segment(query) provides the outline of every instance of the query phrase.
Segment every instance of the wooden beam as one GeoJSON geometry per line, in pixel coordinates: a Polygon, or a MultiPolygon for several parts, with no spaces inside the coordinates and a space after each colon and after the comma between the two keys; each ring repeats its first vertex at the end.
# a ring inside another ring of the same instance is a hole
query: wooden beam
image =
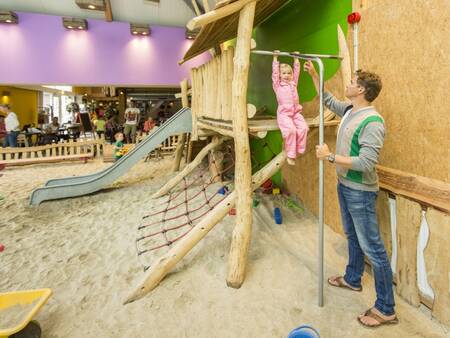
{"type": "Polygon", "coordinates": [[[197,128],[208,129],[213,131],[217,133],[225,136],[234,137],[234,134],[231,128],[230,129],[226,128],[222,128],[213,124],[207,123],[202,122],[204,121],[198,121],[197,124],[197,128]]]}
{"type": "Polygon", "coordinates": [[[113,16],[112,9],[111,5],[110,0],[105,0],[105,18],[107,22],[112,22],[113,20],[113,16]]]}
{"type": "Polygon", "coordinates": [[[196,17],[192,19],[188,22],[187,27],[189,30],[193,30],[228,16],[239,11],[247,4],[258,0],[238,0],[228,5],[215,9],[211,11],[206,11],[206,13],[200,16],[196,17]]]}
{"type": "MultiPolygon", "coordinates": [[[[200,240],[204,238],[211,229],[226,216],[230,209],[235,205],[237,192],[233,191],[198,223],[194,228],[181,239],[175,243],[173,247],[156,261],[147,271],[142,281],[125,301],[124,305],[133,302],[141,298],[154,289],[175,266],[200,240]]],[[[286,159],[286,154],[283,150],[262,169],[253,175],[252,180],[252,189],[254,190],[259,187],[262,183],[275,174],[281,167],[286,159]]]]}
{"type": "Polygon", "coordinates": [[[223,138],[215,138],[214,140],[201,150],[192,162],[185,166],[181,172],[171,179],[162,187],[154,194],[153,193],[152,198],[157,198],[165,195],[174,187],[185,177],[195,169],[202,161],[204,157],[208,155],[209,151],[222,144],[225,139],[223,138]]]}
{"type": "Polygon", "coordinates": [[[234,69],[232,89],[232,107],[233,129],[235,136],[234,140],[236,152],[235,171],[235,185],[237,199],[236,214],[236,225],[233,232],[228,265],[227,285],[234,288],[240,288],[245,278],[247,256],[250,243],[253,217],[252,208],[251,169],[250,147],[249,142],[247,111],[247,100],[248,78],[250,59],[250,48],[253,25],[255,15],[256,1],[246,3],[240,12],[235,56],[234,59],[234,69]]]}
{"type": "Polygon", "coordinates": [[[389,191],[397,195],[401,195],[414,200],[423,205],[430,206],[450,214],[450,183],[445,182],[404,172],[378,165],[377,167],[377,171],[379,178],[379,184],[381,188],[389,191]]]}
{"type": "MultiPolygon", "coordinates": [[[[183,133],[179,135],[178,140],[177,147],[175,151],[174,162],[172,169],[172,172],[175,172],[179,170],[180,166],[181,160],[185,146],[187,134],[183,133]]],[[[185,79],[180,82],[182,107],[185,108],[189,107],[188,92],[188,84],[187,79],[185,79]]]]}

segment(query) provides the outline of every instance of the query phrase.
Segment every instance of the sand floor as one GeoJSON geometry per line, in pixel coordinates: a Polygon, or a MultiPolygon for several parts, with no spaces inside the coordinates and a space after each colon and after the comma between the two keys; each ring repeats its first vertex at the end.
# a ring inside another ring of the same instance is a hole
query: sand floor
{"type": "MultiPolygon", "coordinates": [[[[143,269],[136,255],[135,241],[137,228],[143,214],[152,207],[151,194],[167,180],[170,158],[158,162],[140,163],[108,190],[85,197],[43,203],[38,207],[28,207],[28,199],[31,191],[51,178],[90,173],[109,165],[104,163],[43,165],[4,170],[0,182],[0,193],[5,198],[0,203],[0,243],[5,244],[5,251],[0,254],[0,291],[6,291],[47,287],[53,289],[53,295],[36,318],[42,325],[44,338],[101,337],[193,337],[197,338],[226,337],[286,337],[290,330],[302,324],[309,324],[318,329],[323,337],[449,337],[450,333],[426,312],[412,307],[396,297],[400,325],[372,330],[361,327],[355,319],[358,313],[363,312],[374,300],[373,279],[366,273],[363,282],[364,290],[361,294],[325,286],[325,307],[317,307],[317,221],[310,215],[296,216],[288,210],[284,210],[284,223],[276,226],[272,220],[270,202],[261,203],[255,210],[253,233],[246,280],[241,289],[237,290],[226,287],[227,260],[234,217],[228,216],[212,230],[193,252],[186,257],[174,273],[170,274],[153,292],[141,300],[126,306],[121,304],[143,276],[143,269]]],[[[326,243],[326,276],[344,271],[346,257],[346,243],[343,237],[327,229],[325,233],[326,243]]]]}

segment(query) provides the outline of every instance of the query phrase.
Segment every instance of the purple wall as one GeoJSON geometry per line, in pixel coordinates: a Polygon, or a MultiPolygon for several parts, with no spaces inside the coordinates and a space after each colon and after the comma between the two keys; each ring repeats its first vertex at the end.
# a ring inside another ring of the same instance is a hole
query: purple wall
{"type": "Polygon", "coordinates": [[[98,20],[88,20],[89,31],[68,31],[62,26],[62,17],[19,12],[19,25],[0,24],[0,84],[52,84],[97,85],[105,84],[122,85],[178,86],[180,81],[189,74],[189,69],[207,60],[209,56],[205,54],[181,66],[177,64],[193,41],[185,39],[185,28],[156,26],[151,26],[152,33],[150,37],[137,37],[130,35],[129,23],[117,22],[108,23],[98,20]]]}

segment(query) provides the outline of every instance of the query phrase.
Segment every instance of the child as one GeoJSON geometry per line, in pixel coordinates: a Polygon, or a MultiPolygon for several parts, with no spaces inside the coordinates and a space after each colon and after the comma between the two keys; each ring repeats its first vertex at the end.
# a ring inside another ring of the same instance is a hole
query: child
{"type": "Polygon", "coordinates": [[[293,71],[291,66],[287,64],[280,64],[278,60],[278,55],[279,51],[275,50],[274,55],[272,69],[272,76],[273,88],[278,102],[277,117],[277,121],[283,137],[284,145],[287,155],[287,162],[291,165],[295,165],[295,160],[297,153],[304,154],[306,147],[307,133],[309,128],[301,113],[303,108],[299,103],[299,99],[297,90],[297,86],[300,72],[300,64],[299,59],[295,58],[293,71]]]}
{"type": "Polygon", "coordinates": [[[103,137],[102,136],[105,132],[106,121],[103,115],[99,115],[98,119],[95,122],[95,129],[99,138],[103,137]]]}
{"type": "Polygon", "coordinates": [[[115,146],[114,150],[114,154],[115,160],[116,160],[120,159],[123,155],[123,151],[124,145],[123,143],[124,137],[123,133],[119,132],[115,134],[114,137],[116,141],[114,145],[115,146]]]}
{"type": "Polygon", "coordinates": [[[144,133],[148,134],[155,126],[156,124],[153,120],[153,118],[149,116],[147,120],[145,122],[143,128],[144,133]]]}

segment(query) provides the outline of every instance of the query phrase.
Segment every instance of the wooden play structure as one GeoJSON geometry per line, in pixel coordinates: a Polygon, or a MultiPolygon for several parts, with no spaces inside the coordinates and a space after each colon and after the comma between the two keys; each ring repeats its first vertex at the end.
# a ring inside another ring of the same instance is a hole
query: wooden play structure
{"type": "MultiPolygon", "coordinates": [[[[237,37],[235,48],[230,47],[215,56],[207,63],[197,68],[191,69],[192,97],[191,107],[193,128],[190,139],[194,141],[205,135],[214,135],[211,142],[177,175],[166,183],[153,197],[159,197],[166,194],[199,165],[204,157],[227,139],[233,139],[235,151],[235,190],[213,209],[189,233],[176,243],[146,271],[144,279],[127,299],[124,303],[130,303],[140,298],[155,288],[159,283],[188,252],[236,205],[236,225],[233,232],[228,265],[227,285],[234,288],[240,288],[245,278],[246,264],[253,220],[252,207],[252,192],[280,169],[287,157],[284,151],[277,155],[264,167],[252,176],[249,137],[264,138],[270,130],[279,130],[276,121],[272,116],[262,116],[257,114],[258,108],[247,102],[248,75],[251,49],[255,47],[251,37],[253,27],[283,5],[287,1],[261,0],[220,1],[214,10],[191,20],[187,27],[191,29],[201,28],[199,35],[181,62],[182,63],[224,42],[237,37]]],[[[334,117],[327,113],[328,121],[324,121],[323,100],[323,90],[320,92],[320,113],[317,118],[308,120],[311,128],[318,127],[320,136],[323,140],[323,127],[328,126],[336,126],[340,121],[329,120],[334,117]]],[[[288,56],[315,61],[319,65],[321,84],[323,89],[323,65],[319,57],[341,58],[334,56],[304,55],[304,54],[293,55],[288,56]]],[[[319,291],[319,305],[323,305],[323,252],[319,256],[321,276],[319,291]]],[[[187,81],[181,83],[183,106],[188,105],[188,94],[187,81]]],[[[323,251],[323,216],[322,215],[320,237],[320,250],[323,251]]],[[[176,153],[176,161],[175,168],[179,168],[180,148],[176,153]]],[[[323,213],[323,195],[319,203],[323,213]]],[[[320,170],[323,171],[323,163],[319,161],[320,170]]]]}

